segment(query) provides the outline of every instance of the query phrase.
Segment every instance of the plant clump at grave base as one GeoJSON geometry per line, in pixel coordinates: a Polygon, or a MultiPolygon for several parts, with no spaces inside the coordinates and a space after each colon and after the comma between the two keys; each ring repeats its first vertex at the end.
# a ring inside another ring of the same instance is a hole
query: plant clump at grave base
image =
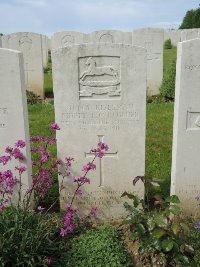
{"type": "Polygon", "coordinates": [[[132,267],[134,266],[131,260],[122,244],[122,240],[118,231],[110,226],[104,225],[97,229],[89,230],[82,234],[77,238],[72,240],[71,247],[66,254],[66,267],[70,267],[74,266],[79,267],[93,267],[97,266],[108,267],[110,266],[115,267],[132,267]]]}
{"type": "Polygon", "coordinates": [[[90,179],[86,176],[91,171],[95,171],[96,167],[95,162],[96,157],[102,158],[104,154],[109,148],[104,142],[98,142],[96,148],[90,149],[94,156],[93,160],[83,166],[81,176],[73,176],[71,172],[71,167],[74,159],[68,156],[61,160],[53,157],[50,151],[50,147],[56,143],[55,132],[61,130],[57,123],[50,123],[50,137],[38,136],[31,136],[32,147],[31,151],[34,156],[32,162],[33,172],[31,186],[25,188],[23,177],[27,170],[27,161],[24,152],[26,144],[23,140],[18,140],[12,147],[8,146],[5,149],[5,154],[0,157],[0,267],[21,267],[62,266],[60,259],[67,249],[67,245],[72,237],[86,228],[91,225],[91,220],[96,214],[97,208],[92,206],[89,213],[82,216],[79,215],[79,208],[74,205],[74,200],[82,196],[82,186],[90,183],[90,179]],[[66,179],[71,181],[75,186],[74,193],[71,200],[66,204],[66,210],[64,214],[55,218],[49,213],[59,200],[59,196],[48,209],[40,206],[41,201],[46,197],[53,183],[53,177],[59,174],[63,177],[59,189],[59,193],[65,189],[65,183],[66,179]]]}

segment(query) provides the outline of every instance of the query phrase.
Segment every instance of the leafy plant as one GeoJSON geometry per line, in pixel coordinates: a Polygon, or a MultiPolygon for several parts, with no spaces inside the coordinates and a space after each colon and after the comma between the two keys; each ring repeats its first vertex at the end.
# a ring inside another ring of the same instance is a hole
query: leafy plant
{"type": "Polygon", "coordinates": [[[175,88],[176,70],[176,62],[174,59],[171,63],[169,68],[167,72],[163,78],[163,79],[160,90],[162,96],[167,100],[174,100],[175,94],[175,88]]]}
{"type": "Polygon", "coordinates": [[[61,260],[58,260],[60,257],[64,248],[64,244],[62,239],[59,233],[59,220],[56,216],[50,215],[45,215],[40,213],[26,212],[25,214],[23,210],[11,207],[0,213],[0,267],[10,267],[14,266],[27,267],[32,267],[47,266],[49,262],[57,262],[58,266],[63,266],[61,260]]]}
{"type": "Polygon", "coordinates": [[[74,266],[79,267],[96,267],[101,266],[108,267],[110,266],[115,267],[132,267],[133,264],[124,249],[120,235],[118,231],[114,229],[110,226],[105,225],[98,228],[99,229],[90,230],[82,234],[77,238],[72,240],[71,249],[67,252],[65,256],[66,260],[66,266],[70,267],[74,266]]]}
{"type": "Polygon", "coordinates": [[[138,176],[134,180],[134,186],[139,179],[144,183],[146,191],[146,201],[135,195],[126,192],[122,194],[132,200],[133,204],[131,205],[127,202],[123,203],[129,214],[124,221],[125,224],[129,224],[131,231],[133,240],[137,240],[140,244],[139,253],[143,254],[146,250],[154,254],[159,254],[163,259],[163,263],[165,263],[169,266],[183,266],[180,264],[184,264],[187,266],[192,263],[193,250],[187,242],[190,231],[189,227],[181,218],[181,208],[177,205],[181,202],[175,194],[164,199],[159,195],[155,195],[154,207],[152,207],[148,197],[150,187],[158,187],[159,185],[153,181],[153,182],[146,178],[138,176]]]}
{"type": "Polygon", "coordinates": [[[31,91],[26,91],[27,99],[27,103],[31,105],[41,103],[42,101],[40,97],[40,96],[37,95],[31,91]]]}
{"type": "Polygon", "coordinates": [[[164,49],[172,49],[172,46],[171,39],[167,39],[166,41],[165,39],[164,45],[164,49]]]}

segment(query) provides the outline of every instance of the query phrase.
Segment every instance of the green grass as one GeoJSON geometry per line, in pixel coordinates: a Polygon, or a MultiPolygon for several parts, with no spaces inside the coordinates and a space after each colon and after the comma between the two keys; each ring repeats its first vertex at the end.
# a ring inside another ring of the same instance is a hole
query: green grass
{"type": "Polygon", "coordinates": [[[174,47],[171,49],[164,49],[163,65],[163,75],[165,75],[170,66],[172,61],[175,59],[176,59],[177,53],[177,49],[178,48],[174,47]]]}
{"type": "Polygon", "coordinates": [[[53,88],[52,73],[52,69],[51,58],[49,54],[49,58],[48,62],[47,67],[44,72],[44,79],[45,95],[47,97],[53,97],[53,88]]]}
{"type": "Polygon", "coordinates": [[[146,136],[146,175],[149,177],[158,178],[163,181],[162,186],[162,193],[166,196],[169,192],[170,185],[171,167],[172,142],[173,120],[173,107],[174,107],[173,103],[156,103],[154,104],[147,104],[147,113],[146,136]]]}

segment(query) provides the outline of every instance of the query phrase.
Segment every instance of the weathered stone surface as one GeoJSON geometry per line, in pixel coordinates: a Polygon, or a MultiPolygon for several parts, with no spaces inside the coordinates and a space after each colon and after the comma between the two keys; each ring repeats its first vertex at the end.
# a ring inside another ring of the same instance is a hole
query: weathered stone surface
{"type": "Polygon", "coordinates": [[[86,34],[78,32],[72,31],[64,31],[62,32],[58,32],[54,33],[51,39],[51,47],[52,51],[54,49],[62,48],[67,46],[76,44],[80,44],[84,43],[84,41],[86,34]]]}
{"type": "MultiPolygon", "coordinates": [[[[96,160],[97,168],[95,172],[90,173],[91,180],[91,184],[84,187],[84,196],[77,201],[81,211],[86,213],[87,208],[97,206],[99,209],[99,217],[103,219],[113,217],[118,218],[124,213],[123,202],[126,200],[119,198],[124,191],[135,192],[142,196],[144,192],[143,185],[139,182],[135,188],[132,182],[133,178],[139,175],[144,175],[145,163],[145,148],[146,86],[146,54],[145,49],[129,45],[104,43],[105,44],[87,44],[71,46],[61,49],[52,51],[52,56],[54,84],[54,97],[56,122],[60,125],[61,130],[57,132],[58,146],[58,157],[64,160],[65,156],[70,156],[76,159],[75,163],[72,169],[73,174],[79,176],[83,175],[82,169],[82,165],[92,160],[93,154],[90,153],[90,149],[96,145],[99,140],[102,140],[108,144],[110,149],[103,159],[96,160]]],[[[70,199],[73,188],[70,178],[65,184],[66,190],[62,191],[60,200],[62,209],[65,207],[65,203],[70,199]]]]}
{"type": "Polygon", "coordinates": [[[184,41],[189,40],[196,39],[200,37],[200,29],[196,28],[194,29],[190,29],[182,30],[181,35],[181,42],[184,41]]]}
{"type": "Polygon", "coordinates": [[[42,49],[43,63],[43,67],[46,68],[48,63],[48,45],[49,47],[48,41],[48,37],[44,35],[42,35],[42,49]]]}
{"type": "Polygon", "coordinates": [[[165,30],[164,33],[164,40],[171,39],[171,42],[173,46],[177,46],[179,44],[177,43],[181,41],[181,34],[182,30],[165,30]]]}
{"type": "Polygon", "coordinates": [[[195,197],[196,195],[200,195],[200,179],[199,175],[200,171],[199,157],[200,145],[200,92],[199,88],[200,82],[200,39],[186,41],[178,44],[177,63],[176,91],[175,98],[173,141],[172,165],[171,184],[171,193],[179,196],[184,210],[188,215],[194,214],[196,209],[199,209],[196,202],[195,197]]]}
{"type": "Polygon", "coordinates": [[[18,50],[22,52],[23,53],[24,63],[25,77],[26,85],[26,89],[33,92],[38,95],[42,98],[44,98],[44,87],[43,66],[42,43],[42,36],[39,34],[27,32],[18,32],[20,33],[15,33],[8,35],[3,36],[3,47],[6,48],[18,50]]]}
{"type": "Polygon", "coordinates": [[[147,49],[147,94],[150,95],[154,95],[159,94],[159,89],[162,81],[163,75],[163,53],[164,33],[164,29],[146,28],[144,29],[133,30],[132,40],[132,44],[134,45],[141,46],[147,49]]]}
{"type": "Polygon", "coordinates": [[[117,43],[128,44],[132,44],[132,33],[130,32],[125,32],[114,30],[99,30],[86,35],[85,38],[84,43],[117,43]]]}
{"type": "MultiPolygon", "coordinates": [[[[22,195],[27,188],[31,186],[31,159],[30,152],[28,120],[26,99],[25,86],[22,52],[0,48],[0,95],[1,93],[0,102],[0,155],[5,155],[5,148],[9,146],[13,147],[17,140],[24,140],[26,143],[26,149],[24,149],[24,153],[26,156],[26,162],[28,167],[27,171],[22,174],[22,195]]],[[[15,173],[14,167],[20,163],[16,160],[11,162],[5,166],[5,170],[10,169],[15,173]]],[[[2,164],[1,167],[2,170],[2,164]]]]}

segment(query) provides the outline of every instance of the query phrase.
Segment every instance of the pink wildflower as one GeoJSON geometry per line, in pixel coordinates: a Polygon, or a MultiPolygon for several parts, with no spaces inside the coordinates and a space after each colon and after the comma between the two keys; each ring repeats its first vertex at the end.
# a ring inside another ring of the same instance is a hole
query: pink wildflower
{"type": "Polygon", "coordinates": [[[51,123],[50,125],[50,129],[54,131],[59,130],[60,130],[60,128],[57,123],[51,123]]]}
{"type": "Polygon", "coordinates": [[[95,170],[96,169],[96,165],[94,163],[90,162],[89,162],[85,165],[84,165],[82,170],[86,172],[90,171],[91,170],[95,170]]]}
{"type": "Polygon", "coordinates": [[[25,143],[23,140],[18,140],[15,144],[16,147],[20,148],[24,148],[26,144],[25,143]]]}
{"type": "Polygon", "coordinates": [[[15,170],[19,171],[20,175],[21,174],[27,170],[27,167],[22,165],[18,166],[17,167],[16,165],[15,170]]]}
{"type": "Polygon", "coordinates": [[[0,159],[0,163],[4,163],[2,164],[5,165],[8,163],[9,160],[10,162],[11,158],[10,156],[1,156],[0,159]]]}

